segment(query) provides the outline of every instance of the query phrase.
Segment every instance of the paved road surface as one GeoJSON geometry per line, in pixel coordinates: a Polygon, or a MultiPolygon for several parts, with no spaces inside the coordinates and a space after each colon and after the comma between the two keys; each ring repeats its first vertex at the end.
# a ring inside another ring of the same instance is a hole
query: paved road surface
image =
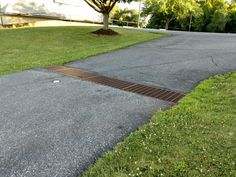
{"type": "MultiPolygon", "coordinates": [[[[100,85],[51,73],[43,70],[31,70],[0,77],[0,177],[17,176],[35,176],[39,177],[68,176],[75,176],[79,174],[99,157],[101,153],[113,147],[118,142],[141,125],[147,122],[153,113],[161,108],[165,108],[171,106],[166,102],[145,97],[100,85]],[[54,80],[60,80],[60,83],[53,83],[54,80]]],[[[218,73],[222,73],[236,69],[236,35],[184,33],[177,33],[175,36],[138,45],[107,54],[100,55],[81,62],[75,62],[67,65],[123,79],[166,88],[188,92],[201,80],[218,73]]]]}
{"type": "Polygon", "coordinates": [[[176,35],[171,37],[153,41],[133,46],[128,48],[105,54],[89,58],[88,60],[80,61],[67,64],[67,66],[75,67],[99,73],[105,75],[125,80],[151,85],[158,86],[180,91],[187,92],[191,91],[200,81],[205,79],[212,75],[224,73],[229,71],[236,70],[236,34],[220,34],[200,33],[178,32],[165,32],[176,35]]]}

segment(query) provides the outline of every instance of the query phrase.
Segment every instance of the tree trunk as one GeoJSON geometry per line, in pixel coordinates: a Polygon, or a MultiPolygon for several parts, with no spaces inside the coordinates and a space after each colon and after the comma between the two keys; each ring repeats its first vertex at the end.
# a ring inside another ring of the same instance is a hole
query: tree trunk
{"type": "Polygon", "coordinates": [[[140,28],[140,23],[141,11],[141,7],[142,3],[141,5],[142,1],[140,1],[139,4],[138,19],[137,27],[140,28]]]}
{"type": "Polygon", "coordinates": [[[108,30],[108,29],[109,21],[108,23],[109,18],[109,14],[103,14],[103,29],[108,30]]]}
{"type": "Polygon", "coordinates": [[[165,25],[165,29],[168,30],[170,21],[168,20],[167,20],[165,25]]]}
{"type": "Polygon", "coordinates": [[[191,31],[192,23],[192,13],[190,16],[189,29],[189,33],[191,31]]]}

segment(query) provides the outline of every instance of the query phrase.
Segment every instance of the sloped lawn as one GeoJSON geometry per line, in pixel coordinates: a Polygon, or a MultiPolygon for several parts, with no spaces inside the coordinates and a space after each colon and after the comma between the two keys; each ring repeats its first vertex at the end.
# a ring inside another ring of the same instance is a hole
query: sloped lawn
{"type": "Polygon", "coordinates": [[[91,33],[99,28],[97,27],[48,27],[42,28],[8,29],[4,29],[0,30],[0,74],[5,74],[24,70],[37,67],[42,67],[51,65],[67,63],[67,62],[82,59],[94,55],[126,47],[138,43],[166,36],[162,34],[157,34],[124,29],[114,29],[121,34],[120,35],[114,36],[99,36],[91,33]]]}
{"type": "Polygon", "coordinates": [[[220,76],[216,76],[201,83],[192,93],[187,96],[176,106],[169,110],[154,115],[150,123],[144,126],[136,132],[132,134],[121,143],[117,145],[113,151],[106,154],[84,173],[83,177],[126,177],[131,176],[154,177],[207,177],[236,177],[236,73],[231,73],[220,76]]]}

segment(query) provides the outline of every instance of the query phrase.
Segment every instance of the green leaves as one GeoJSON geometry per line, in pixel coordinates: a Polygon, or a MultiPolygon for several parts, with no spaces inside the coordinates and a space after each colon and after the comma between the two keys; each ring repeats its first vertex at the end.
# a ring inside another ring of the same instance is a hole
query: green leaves
{"type": "Polygon", "coordinates": [[[151,15],[151,19],[150,19],[148,27],[163,28],[164,26],[167,30],[171,25],[171,28],[177,29],[188,30],[192,29],[196,31],[226,32],[232,32],[236,30],[236,24],[235,26],[236,21],[234,17],[234,13],[236,13],[236,5],[235,1],[229,2],[225,0],[207,0],[203,1],[191,0],[145,0],[145,6],[143,10],[143,15],[146,16],[151,15]]]}
{"type": "Polygon", "coordinates": [[[152,14],[152,16],[156,16],[154,15],[161,16],[163,19],[164,17],[164,24],[160,24],[164,26],[165,24],[165,28],[168,29],[169,24],[173,21],[189,18],[187,17],[192,16],[196,16],[200,14],[201,14],[201,12],[200,5],[194,0],[147,0],[145,3],[144,14],[149,15],[146,13],[152,14]]]}
{"type": "Polygon", "coordinates": [[[136,10],[132,10],[124,8],[126,9],[123,10],[119,9],[116,11],[115,12],[113,16],[111,17],[113,18],[120,21],[126,21],[133,22],[137,22],[138,18],[138,12],[136,10]]]}

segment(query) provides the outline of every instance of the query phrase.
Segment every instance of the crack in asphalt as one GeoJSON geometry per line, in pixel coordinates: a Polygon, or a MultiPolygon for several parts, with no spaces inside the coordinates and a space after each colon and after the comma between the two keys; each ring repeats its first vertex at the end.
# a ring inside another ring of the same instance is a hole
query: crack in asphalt
{"type": "Polygon", "coordinates": [[[211,62],[215,67],[220,69],[221,70],[226,71],[226,69],[218,65],[219,64],[215,61],[213,56],[210,56],[210,60],[211,62]]]}
{"type": "Polygon", "coordinates": [[[219,66],[214,60],[213,56],[210,56],[212,62],[215,66],[219,68],[219,66]]]}

